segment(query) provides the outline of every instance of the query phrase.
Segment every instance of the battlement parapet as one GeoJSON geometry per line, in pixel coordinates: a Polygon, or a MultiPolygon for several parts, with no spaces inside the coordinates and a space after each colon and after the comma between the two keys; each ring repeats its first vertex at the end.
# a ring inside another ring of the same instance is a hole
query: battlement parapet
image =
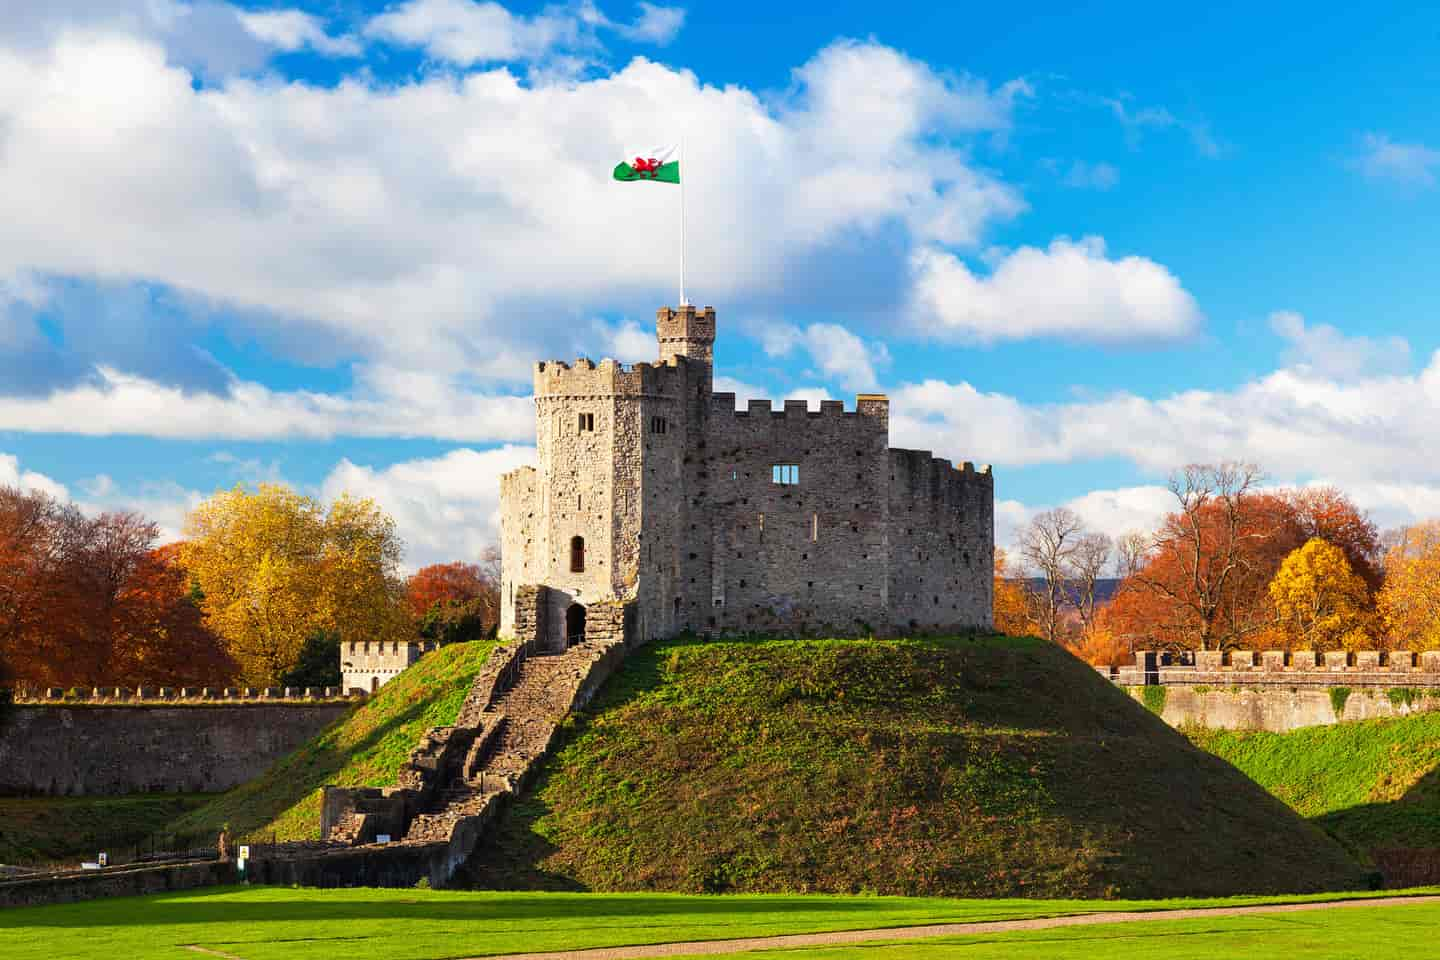
{"type": "Polygon", "coordinates": [[[270,704],[285,702],[300,704],[365,698],[366,694],[360,690],[347,691],[340,687],[233,688],[197,687],[137,687],[38,688],[22,686],[14,689],[14,702],[31,705],[69,706],[80,705],[128,705],[141,706],[183,703],[199,705],[270,704]]]}
{"type": "Polygon", "coordinates": [[[1136,652],[1136,664],[1108,670],[1109,677],[1122,685],[1236,685],[1440,687],[1440,651],[1327,651],[1236,650],[1230,651],[1136,652]]]}
{"type": "Polygon", "coordinates": [[[559,361],[538,362],[534,368],[533,383],[536,400],[579,399],[624,396],[679,396],[685,385],[692,361],[687,357],[673,355],[657,362],[622,363],[613,359],[605,359],[597,363],[581,357],[572,365],[559,361]]]}
{"type": "Polygon", "coordinates": [[[844,418],[888,418],[888,399],[878,395],[857,397],[856,409],[846,411],[844,402],[837,400],[822,400],[818,410],[810,410],[808,401],[801,399],[788,399],[781,401],[781,409],[775,409],[773,400],[752,398],[747,401],[747,408],[742,410],[736,409],[736,394],[732,392],[719,392],[711,394],[711,416],[728,415],[738,418],[769,418],[792,420],[826,420],[844,418]]]}

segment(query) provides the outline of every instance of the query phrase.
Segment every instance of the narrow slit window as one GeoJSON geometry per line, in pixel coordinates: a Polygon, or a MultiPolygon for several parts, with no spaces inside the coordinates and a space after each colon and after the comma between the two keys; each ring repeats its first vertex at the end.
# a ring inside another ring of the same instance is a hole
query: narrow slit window
{"type": "Polygon", "coordinates": [[[799,483],[799,468],[797,464],[774,464],[772,468],[772,483],[780,485],[795,485],[799,483]]]}
{"type": "Polygon", "coordinates": [[[811,542],[818,542],[818,513],[813,513],[812,516],[811,542]]]}
{"type": "Polygon", "coordinates": [[[765,531],[765,513],[759,513],[758,518],[759,538],[763,543],[765,531]]]}
{"type": "Polygon", "coordinates": [[[580,413],[578,416],[578,428],[580,432],[592,432],[594,429],[594,413],[580,413]]]}
{"type": "Polygon", "coordinates": [[[575,536],[571,538],[570,553],[570,568],[571,572],[584,572],[585,566],[585,545],[583,537],[579,536],[575,536]]]}

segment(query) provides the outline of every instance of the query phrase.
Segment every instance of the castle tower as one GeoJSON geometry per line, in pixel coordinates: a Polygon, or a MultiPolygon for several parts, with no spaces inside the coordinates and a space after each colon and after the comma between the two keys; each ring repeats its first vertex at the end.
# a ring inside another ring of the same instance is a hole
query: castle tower
{"type": "Polygon", "coordinates": [[[661,361],[676,355],[703,362],[703,371],[697,371],[706,395],[710,392],[713,375],[713,346],[716,335],[716,317],[714,307],[698,308],[692,305],[683,305],[677,309],[664,307],[657,310],[657,336],[661,361]]]}

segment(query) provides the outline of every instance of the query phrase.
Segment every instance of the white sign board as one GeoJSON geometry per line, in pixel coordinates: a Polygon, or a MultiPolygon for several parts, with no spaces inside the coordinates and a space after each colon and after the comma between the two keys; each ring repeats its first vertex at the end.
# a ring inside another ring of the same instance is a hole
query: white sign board
{"type": "Polygon", "coordinates": [[[105,851],[98,854],[98,863],[100,867],[104,867],[108,865],[108,855],[105,851]]]}
{"type": "Polygon", "coordinates": [[[381,844],[387,844],[391,842],[391,835],[387,834],[378,834],[376,837],[376,843],[381,844]]]}
{"type": "Polygon", "coordinates": [[[250,847],[247,845],[240,845],[238,849],[238,856],[240,860],[247,860],[250,856],[250,847]]]}

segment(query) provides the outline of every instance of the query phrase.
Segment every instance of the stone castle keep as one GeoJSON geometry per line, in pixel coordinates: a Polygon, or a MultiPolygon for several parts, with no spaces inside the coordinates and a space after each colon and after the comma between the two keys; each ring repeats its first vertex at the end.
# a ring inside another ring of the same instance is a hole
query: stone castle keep
{"type": "Polygon", "coordinates": [[[656,314],[661,361],[627,366],[613,361],[539,362],[534,369],[538,465],[513,471],[501,480],[502,548],[502,635],[531,639],[557,650],[589,635],[643,642],[690,630],[704,634],[853,635],[990,628],[993,622],[993,481],[991,471],[889,446],[887,397],[860,394],[853,412],[834,400],[809,413],[804,401],[786,401],[781,411],[762,399],[737,412],[734,394],[712,392],[715,309],[684,306],[656,314]]]}

